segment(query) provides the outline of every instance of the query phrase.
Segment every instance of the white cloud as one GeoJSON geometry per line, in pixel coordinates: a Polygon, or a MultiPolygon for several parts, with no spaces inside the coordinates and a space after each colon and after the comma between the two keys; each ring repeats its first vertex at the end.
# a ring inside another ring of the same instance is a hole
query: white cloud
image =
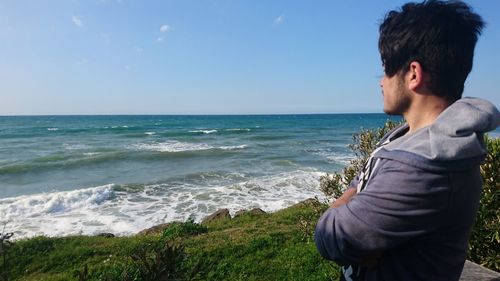
{"type": "Polygon", "coordinates": [[[278,16],[278,17],[274,19],[274,24],[282,24],[284,21],[285,16],[283,15],[282,15],[278,16]]]}
{"type": "Polygon", "coordinates": [[[165,39],[162,37],[158,37],[157,40],[157,42],[161,42],[165,39]]]}
{"type": "Polygon", "coordinates": [[[73,23],[77,26],[81,28],[83,27],[83,22],[80,16],[73,15],[72,18],[73,23]]]}
{"type": "Polygon", "coordinates": [[[169,25],[163,24],[165,25],[161,25],[160,30],[160,32],[164,33],[170,31],[172,29],[169,25]]]}

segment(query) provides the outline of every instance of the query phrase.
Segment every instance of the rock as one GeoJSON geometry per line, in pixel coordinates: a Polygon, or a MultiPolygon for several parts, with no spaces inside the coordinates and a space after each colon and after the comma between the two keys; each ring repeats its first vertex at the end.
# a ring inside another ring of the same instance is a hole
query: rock
{"type": "Polygon", "coordinates": [[[238,217],[239,216],[247,214],[258,215],[266,214],[266,212],[259,208],[254,208],[250,210],[240,210],[235,213],[234,218],[238,217]]]}
{"type": "Polygon", "coordinates": [[[95,236],[109,238],[115,237],[116,236],[112,233],[99,233],[95,236]]]}
{"type": "Polygon", "coordinates": [[[202,224],[205,224],[214,221],[224,219],[231,219],[231,217],[228,209],[220,209],[206,217],[202,220],[202,224]]]}
{"type": "Polygon", "coordinates": [[[319,203],[317,202],[319,201],[315,198],[309,198],[305,200],[299,203],[301,203],[307,205],[311,205],[319,203]]]}
{"type": "Polygon", "coordinates": [[[171,226],[171,223],[166,223],[162,224],[156,225],[150,228],[141,231],[136,235],[149,235],[161,233],[164,230],[171,226]]]}
{"type": "Polygon", "coordinates": [[[307,205],[314,205],[319,203],[317,199],[315,198],[310,198],[308,199],[307,199],[296,204],[290,207],[293,207],[307,205]]]}

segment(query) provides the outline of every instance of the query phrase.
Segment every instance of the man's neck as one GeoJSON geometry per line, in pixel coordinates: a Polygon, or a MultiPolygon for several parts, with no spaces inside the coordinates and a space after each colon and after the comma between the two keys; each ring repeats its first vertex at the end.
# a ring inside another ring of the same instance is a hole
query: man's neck
{"type": "Polygon", "coordinates": [[[444,99],[436,96],[425,96],[420,99],[414,100],[409,108],[403,115],[406,121],[409,125],[409,131],[406,133],[412,133],[424,127],[431,125],[437,118],[450,104],[452,103],[444,99]]]}

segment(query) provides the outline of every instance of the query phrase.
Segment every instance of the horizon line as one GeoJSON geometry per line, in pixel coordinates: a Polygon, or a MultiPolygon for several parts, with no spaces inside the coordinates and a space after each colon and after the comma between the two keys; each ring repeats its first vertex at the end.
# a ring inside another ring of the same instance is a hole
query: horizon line
{"type": "Polygon", "coordinates": [[[342,113],[240,113],[214,113],[184,114],[168,114],[163,113],[159,114],[120,114],[0,114],[0,117],[45,117],[84,116],[267,116],[290,115],[338,115],[361,114],[380,114],[389,115],[383,112],[344,112],[342,113]]]}

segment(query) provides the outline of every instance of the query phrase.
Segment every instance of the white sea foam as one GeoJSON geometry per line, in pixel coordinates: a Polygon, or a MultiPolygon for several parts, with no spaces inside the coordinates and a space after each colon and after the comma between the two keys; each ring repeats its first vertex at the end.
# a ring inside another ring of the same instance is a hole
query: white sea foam
{"type": "Polygon", "coordinates": [[[214,146],[202,143],[191,143],[175,141],[165,141],[167,142],[155,143],[140,143],[132,147],[139,150],[144,150],[162,152],[175,152],[198,151],[214,149],[231,150],[243,149],[247,147],[247,145],[223,146],[214,146]]]}
{"type": "Polygon", "coordinates": [[[329,161],[329,162],[342,164],[345,165],[349,165],[352,159],[353,161],[354,157],[353,155],[328,155],[324,157],[329,161]]]}
{"type": "Polygon", "coordinates": [[[180,188],[174,191],[168,196],[170,212],[167,217],[171,220],[185,220],[190,217],[199,221],[205,216],[215,211],[220,208],[228,208],[233,215],[238,210],[258,207],[268,212],[272,212],[289,206],[305,199],[317,196],[322,197],[319,187],[319,179],[324,173],[313,170],[306,171],[298,170],[297,171],[287,172],[254,178],[222,186],[218,185],[199,188],[180,188]]]}
{"type": "Polygon", "coordinates": [[[136,145],[135,148],[141,150],[145,150],[161,152],[177,152],[194,151],[207,150],[215,147],[205,144],[190,143],[175,141],[165,141],[167,142],[155,143],[145,143],[136,145]]]}
{"type": "Polygon", "coordinates": [[[198,133],[209,134],[216,133],[219,131],[214,129],[212,130],[191,130],[188,132],[193,133],[198,133]]]}
{"type": "Polygon", "coordinates": [[[75,143],[77,144],[72,144],[64,143],[63,146],[65,149],[70,150],[82,150],[91,148],[91,146],[85,144],[81,144],[75,143]]]}
{"type": "Polygon", "coordinates": [[[336,164],[347,165],[351,163],[349,162],[355,158],[354,154],[350,153],[343,153],[332,151],[325,149],[320,149],[316,150],[310,152],[321,157],[322,157],[328,161],[328,162],[336,164]]]}
{"type": "Polygon", "coordinates": [[[155,132],[146,132],[143,134],[148,135],[154,135],[157,133],[155,132]]]}
{"type": "Polygon", "coordinates": [[[60,129],[58,128],[47,128],[48,131],[57,131],[60,129]]]}
{"type": "Polygon", "coordinates": [[[247,131],[247,132],[252,130],[248,128],[229,128],[231,129],[226,129],[226,131],[247,131]]]}
{"type": "Polygon", "coordinates": [[[211,183],[209,178],[205,185],[181,184],[157,184],[147,186],[141,190],[132,192],[114,190],[113,185],[108,185],[72,191],[47,193],[3,199],[0,200],[0,217],[8,222],[7,230],[15,232],[15,239],[37,235],[57,236],[75,234],[91,235],[101,232],[111,232],[117,235],[130,235],[154,225],[170,221],[183,221],[189,218],[199,221],[204,217],[220,208],[228,208],[233,215],[238,210],[258,207],[268,212],[272,212],[289,206],[310,197],[320,196],[318,179],[323,173],[313,170],[299,170],[252,178],[236,177],[235,182],[224,185],[211,183]]]}
{"type": "Polygon", "coordinates": [[[52,214],[66,212],[71,212],[72,210],[79,209],[83,206],[90,206],[99,204],[113,196],[112,184],[97,187],[82,189],[66,192],[59,192],[45,193],[34,195],[25,195],[12,198],[0,199],[0,217],[8,219],[14,219],[19,216],[35,217],[41,214],[52,214]]]}
{"type": "Polygon", "coordinates": [[[229,146],[221,146],[218,148],[225,150],[234,150],[243,149],[249,146],[247,145],[243,144],[245,145],[229,146]]]}
{"type": "Polygon", "coordinates": [[[56,236],[72,234],[83,232],[93,231],[92,227],[84,230],[83,225],[88,221],[100,216],[102,209],[99,207],[114,197],[113,184],[101,186],[71,191],[46,193],[31,195],[26,195],[10,198],[0,199],[0,218],[8,223],[8,228],[14,231],[17,238],[27,237],[35,235],[43,235],[56,236]]]}

